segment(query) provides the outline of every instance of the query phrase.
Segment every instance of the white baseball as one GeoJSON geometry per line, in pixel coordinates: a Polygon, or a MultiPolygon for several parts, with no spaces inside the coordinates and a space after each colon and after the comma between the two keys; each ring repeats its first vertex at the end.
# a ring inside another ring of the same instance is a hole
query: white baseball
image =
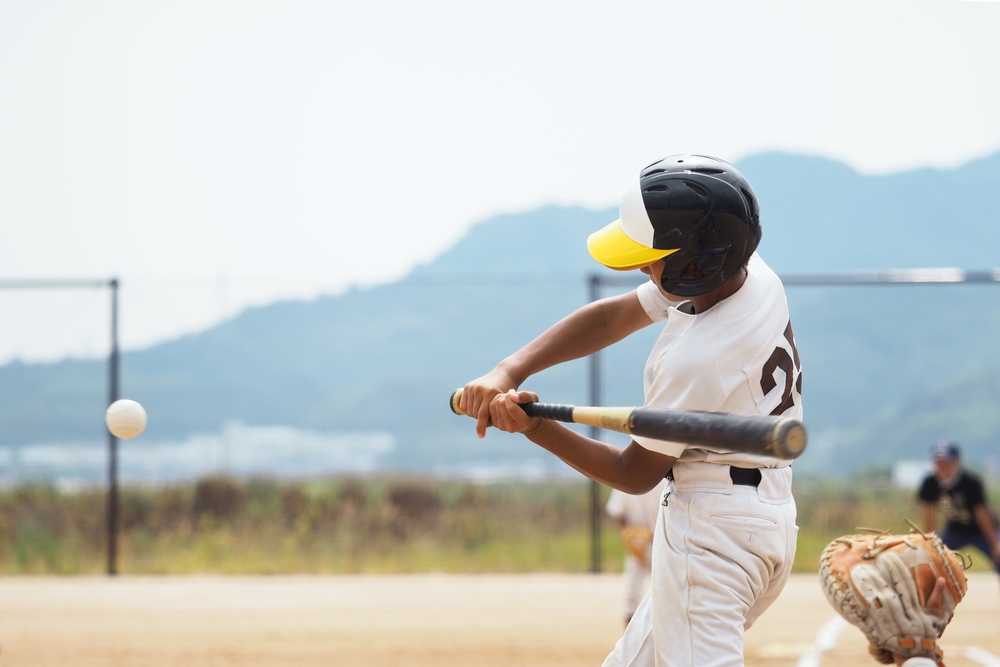
{"type": "Polygon", "coordinates": [[[123,439],[131,439],[142,433],[147,423],[147,416],[143,407],[137,401],[122,399],[115,402],[108,407],[106,414],[106,423],[110,432],[117,437],[123,439]]]}

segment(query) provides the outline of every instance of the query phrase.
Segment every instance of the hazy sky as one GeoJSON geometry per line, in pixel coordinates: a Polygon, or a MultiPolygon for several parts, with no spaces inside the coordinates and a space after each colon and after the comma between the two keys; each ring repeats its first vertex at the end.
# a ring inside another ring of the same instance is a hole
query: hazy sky
{"type": "MultiPolygon", "coordinates": [[[[497,212],[525,210],[548,202],[615,205],[625,182],[638,168],[666,154],[697,150],[733,160],[770,149],[830,156],[867,173],[955,165],[1000,149],[1000,3],[945,0],[765,2],[746,0],[568,2],[310,2],[282,1],[59,2],[0,0],[0,278],[118,276],[123,280],[121,329],[125,346],[136,347],[204,328],[250,304],[337,291],[349,284],[391,281],[450,246],[473,223],[497,212]]],[[[0,360],[106,353],[106,293],[0,293],[0,360]]]]}

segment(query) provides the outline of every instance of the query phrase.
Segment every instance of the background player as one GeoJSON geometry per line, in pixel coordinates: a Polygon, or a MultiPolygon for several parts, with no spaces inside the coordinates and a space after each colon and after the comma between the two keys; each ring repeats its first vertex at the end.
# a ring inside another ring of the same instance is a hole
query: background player
{"type": "Polygon", "coordinates": [[[591,478],[629,493],[644,493],[671,475],[654,533],[652,588],[604,665],[666,665],[670,667],[734,667],[743,664],[743,632],[774,600],[786,582],[794,558],[796,529],[790,462],[767,457],[703,449],[638,436],[623,450],[588,438],[556,422],[528,418],[517,403],[538,399],[534,393],[515,391],[529,376],[553,365],[597,351],[656,321],[665,323],[644,370],[645,402],[647,406],[801,418],[799,365],[781,281],[754,252],[761,236],[758,202],[749,183],[732,165],[711,157],[684,155],[668,157],[642,170],[623,195],[619,219],[591,236],[587,245],[597,261],[617,270],[639,269],[651,279],[635,291],[584,306],[499,363],[493,371],[465,385],[460,408],[476,418],[480,437],[490,424],[502,430],[521,433],[591,478]]]}
{"type": "Polygon", "coordinates": [[[608,515],[615,520],[620,532],[625,552],[622,578],[623,594],[622,598],[624,625],[627,626],[647,591],[651,572],[653,532],[663,497],[665,480],[645,494],[633,495],[624,493],[616,489],[612,489],[606,508],[608,515]]]}
{"type": "Polygon", "coordinates": [[[948,441],[941,441],[935,444],[932,453],[934,472],[925,478],[917,494],[921,509],[922,527],[925,532],[935,532],[937,524],[937,509],[939,505],[945,520],[945,525],[939,536],[948,548],[955,550],[968,546],[976,547],[991,559],[996,569],[1000,573],[1000,543],[997,536],[996,524],[990,512],[983,483],[978,476],[965,470],[962,464],[958,445],[948,441]]]}

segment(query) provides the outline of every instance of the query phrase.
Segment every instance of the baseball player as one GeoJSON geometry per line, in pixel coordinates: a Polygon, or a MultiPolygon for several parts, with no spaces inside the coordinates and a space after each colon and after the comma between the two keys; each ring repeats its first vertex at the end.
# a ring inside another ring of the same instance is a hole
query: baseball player
{"type": "Polygon", "coordinates": [[[645,494],[633,495],[624,493],[616,489],[612,489],[605,510],[616,523],[620,532],[625,552],[624,564],[622,576],[623,594],[622,600],[624,623],[626,628],[648,589],[651,572],[653,532],[664,492],[665,480],[645,494]]]}
{"type": "Polygon", "coordinates": [[[647,492],[667,477],[666,491],[654,531],[652,585],[605,666],[728,667],[743,665],[743,632],[775,600],[788,578],[795,552],[796,527],[790,461],[637,437],[623,450],[586,437],[554,421],[528,418],[518,404],[538,398],[534,393],[516,390],[529,376],[558,363],[588,355],[656,322],[664,324],[644,369],[645,406],[801,418],[801,374],[786,301],[780,280],[755,252],[761,236],[758,201],[749,183],[732,165],[713,157],[677,154],[646,167],[632,180],[621,200],[620,218],[588,238],[591,256],[612,269],[641,271],[651,279],[631,293],[599,300],[572,313],[464,388],[460,408],[476,418],[480,438],[488,426],[524,435],[590,478],[631,494],[647,492]]]}
{"type": "Polygon", "coordinates": [[[963,469],[958,445],[952,442],[940,441],[933,448],[934,473],[925,478],[917,494],[921,509],[923,528],[925,532],[934,532],[937,522],[937,508],[939,504],[946,523],[940,537],[948,548],[955,550],[968,546],[974,546],[990,558],[998,572],[1000,572],[1000,545],[994,520],[990,513],[983,483],[979,477],[963,469]]]}

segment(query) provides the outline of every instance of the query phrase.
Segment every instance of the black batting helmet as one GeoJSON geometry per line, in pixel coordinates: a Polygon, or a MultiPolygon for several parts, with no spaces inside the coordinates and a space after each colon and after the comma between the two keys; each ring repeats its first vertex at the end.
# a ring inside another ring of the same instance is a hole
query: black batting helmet
{"type": "Polygon", "coordinates": [[[668,293],[680,296],[696,296],[713,290],[735,274],[747,263],[760,241],[761,231],[757,198],[745,177],[729,163],[713,157],[696,155],[675,155],[663,159],[643,169],[622,198],[619,220],[591,235],[587,246],[596,260],[613,269],[628,270],[642,267],[663,259],[665,263],[660,284],[668,293]],[[695,279],[687,280],[681,278],[683,270],[694,261],[701,275],[695,279]]]}

